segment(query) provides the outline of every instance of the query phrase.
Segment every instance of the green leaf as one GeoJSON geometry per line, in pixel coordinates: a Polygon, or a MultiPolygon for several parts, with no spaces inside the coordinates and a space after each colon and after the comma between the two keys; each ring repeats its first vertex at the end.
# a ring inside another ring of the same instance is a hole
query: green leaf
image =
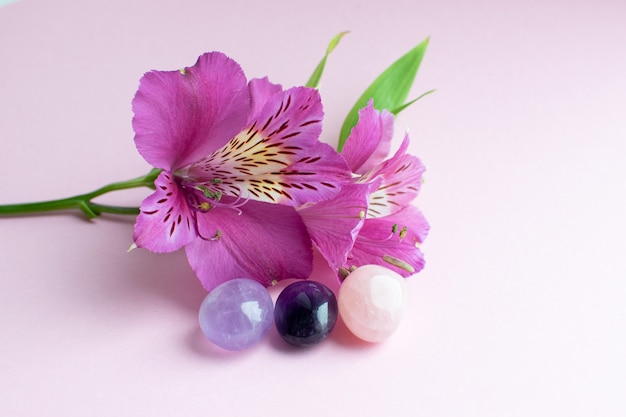
{"type": "Polygon", "coordinates": [[[421,95],[416,98],[390,111],[392,114],[396,115],[400,113],[403,110],[419,100],[424,97],[435,92],[437,90],[433,89],[421,94],[421,95]]]}
{"type": "Polygon", "coordinates": [[[324,70],[328,56],[333,51],[340,41],[342,37],[348,33],[348,31],[344,31],[332,38],[328,45],[325,56],[324,56],[315,69],[313,73],[305,85],[307,87],[317,88],[324,70]]]}
{"type": "Polygon", "coordinates": [[[386,109],[396,114],[428,93],[426,93],[409,103],[405,103],[425,52],[429,43],[429,39],[427,38],[414,48],[396,61],[390,66],[380,75],[376,79],[366,90],[358,100],[348,114],[342,126],[337,150],[341,151],[350,132],[356,124],[358,120],[358,111],[366,105],[371,98],[374,102],[374,107],[380,110],[386,109]]]}

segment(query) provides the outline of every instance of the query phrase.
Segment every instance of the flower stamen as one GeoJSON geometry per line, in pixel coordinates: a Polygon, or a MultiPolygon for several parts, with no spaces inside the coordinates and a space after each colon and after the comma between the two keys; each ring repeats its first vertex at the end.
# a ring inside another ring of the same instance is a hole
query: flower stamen
{"type": "Polygon", "coordinates": [[[219,191],[213,191],[203,185],[196,185],[195,188],[196,189],[202,192],[205,197],[214,200],[218,201],[222,199],[223,193],[219,191]]]}
{"type": "Polygon", "coordinates": [[[407,272],[414,273],[415,271],[414,267],[402,260],[388,255],[384,255],[383,258],[384,261],[392,265],[407,271],[407,272]]]}

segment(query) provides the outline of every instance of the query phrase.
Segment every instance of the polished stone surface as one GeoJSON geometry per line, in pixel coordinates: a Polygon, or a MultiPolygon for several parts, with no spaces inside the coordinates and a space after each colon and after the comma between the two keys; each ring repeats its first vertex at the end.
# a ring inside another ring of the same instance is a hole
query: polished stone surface
{"type": "Polygon", "coordinates": [[[341,317],[348,328],[356,337],[369,342],[381,342],[391,335],[398,328],[404,313],[406,302],[406,292],[404,278],[395,272],[378,265],[364,265],[352,272],[343,282],[338,295],[338,304],[341,317]]]}
{"type": "Polygon", "coordinates": [[[276,327],[282,338],[289,343],[296,346],[309,346],[317,344],[328,337],[335,325],[338,315],[337,301],[333,292],[323,284],[312,281],[297,281],[284,288],[277,299],[274,312],[276,327]]]}
{"type": "Polygon", "coordinates": [[[242,350],[254,345],[262,340],[272,325],[273,317],[273,305],[271,297],[264,286],[257,282],[249,279],[236,279],[225,282],[214,289],[208,294],[202,303],[199,312],[199,321],[201,329],[208,339],[217,345],[228,350],[242,350]]]}

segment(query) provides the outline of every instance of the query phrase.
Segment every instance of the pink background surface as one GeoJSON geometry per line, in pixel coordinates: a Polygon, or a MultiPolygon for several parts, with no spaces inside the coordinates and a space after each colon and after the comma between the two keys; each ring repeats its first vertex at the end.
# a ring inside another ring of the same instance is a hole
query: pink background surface
{"type": "MultiPolygon", "coordinates": [[[[432,40],[412,95],[434,88],[439,90],[404,112],[398,120],[396,147],[404,129],[411,129],[412,149],[429,167],[418,203],[433,226],[425,246],[427,269],[408,280],[410,307],[401,328],[390,340],[377,346],[357,342],[340,323],[328,341],[312,349],[296,350],[282,343],[275,332],[255,349],[236,354],[220,351],[202,339],[195,317],[204,293],[181,253],[158,255],[139,250],[129,253],[133,219],[106,217],[90,223],[73,214],[0,220],[0,416],[270,415],[413,416],[626,416],[626,346],[625,179],[626,175],[626,5],[619,1],[358,1],[142,1],[21,0],[0,8],[0,204],[56,198],[89,191],[103,184],[140,175],[150,169],[134,149],[130,104],[143,71],[191,66],[202,51],[221,50],[240,62],[249,77],[266,76],[286,86],[304,83],[321,56],[328,40],[341,30],[351,30],[330,59],[321,89],[326,111],[324,140],[334,143],[345,113],[370,81],[391,62],[428,35],[432,40]]],[[[109,203],[137,204],[146,192],[136,191],[106,197],[109,203]]]]}

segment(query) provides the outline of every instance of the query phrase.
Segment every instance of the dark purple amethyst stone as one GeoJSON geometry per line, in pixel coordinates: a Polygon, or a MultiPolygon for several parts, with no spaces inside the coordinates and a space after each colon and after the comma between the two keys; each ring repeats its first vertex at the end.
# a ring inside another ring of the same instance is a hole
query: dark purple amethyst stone
{"type": "Polygon", "coordinates": [[[321,283],[310,281],[299,281],[286,286],[276,300],[274,311],[274,317],[277,330],[283,339],[294,346],[310,346],[319,343],[329,335],[334,327],[338,316],[338,309],[336,297],[330,289],[321,283]]]}

